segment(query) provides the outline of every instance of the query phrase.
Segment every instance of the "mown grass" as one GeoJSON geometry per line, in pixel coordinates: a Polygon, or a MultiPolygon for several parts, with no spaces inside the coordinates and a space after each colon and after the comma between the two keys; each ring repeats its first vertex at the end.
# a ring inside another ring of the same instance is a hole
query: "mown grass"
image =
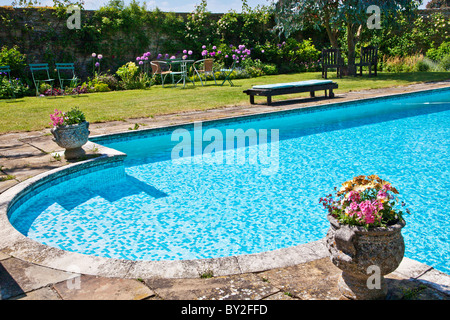
{"type": "MultiPolygon", "coordinates": [[[[134,90],[87,94],[78,96],[40,97],[29,97],[13,100],[0,100],[0,133],[41,130],[50,127],[50,120],[49,116],[55,109],[67,111],[76,106],[85,112],[87,120],[92,123],[154,116],[164,114],[178,113],[187,111],[202,110],[228,106],[249,105],[249,97],[241,91],[258,84],[268,84],[316,79],[321,79],[321,73],[301,73],[294,74],[267,76],[249,79],[233,80],[235,86],[231,87],[227,82],[224,86],[215,86],[212,81],[208,81],[208,85],[202,88],[197,81],[195,88],[189,83],[184,90],[179,86],[175,88],[154,86],[146,90],[134,90]]],[[[421,82],[450,80],[450,72],[423,72],[421,73],[379,73],[378,77],[369,78],[365,76],[361,77],[346,77],[342,79],[334,79],[339,85],[338,93],[370,89],[375,89],[398,86],[421,82]]],[[[296,98],[295,94],[285,96],[276,96],[277,100],[296,98]]],[[[263,102],[265,98],[257,98],[255,102],[263,102]]]]}

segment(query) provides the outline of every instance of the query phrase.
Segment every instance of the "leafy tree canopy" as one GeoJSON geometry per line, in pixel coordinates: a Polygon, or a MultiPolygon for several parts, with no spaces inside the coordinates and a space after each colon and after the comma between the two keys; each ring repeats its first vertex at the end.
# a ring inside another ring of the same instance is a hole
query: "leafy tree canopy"
{"type": "Polygon", "coordinates": [[[312,25],[317,28],[323,28],[327,31],[332,47],[338,48],[338,43],[337,39],[340,30],[344,29],[347,33],[348,57],[349,66],[353,66],[355,62],[355,47],[363,28],[367,27],[368,20],[373,13],[367,9],[372,6],[377,6],[379,10],[381,27],[385,26],[390,23],[394,23],[398,14],[406,14],[413,13],[423,1],[419,0],[279,0],[274,6],[276,28],[280,34],[284,34],[287,37],[297,31],[305,29],[307,25],[312,25]]]}

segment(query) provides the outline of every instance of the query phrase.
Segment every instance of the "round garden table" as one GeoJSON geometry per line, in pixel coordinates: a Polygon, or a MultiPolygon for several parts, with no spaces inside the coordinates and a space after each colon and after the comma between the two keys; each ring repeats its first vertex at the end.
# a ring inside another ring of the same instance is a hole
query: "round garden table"
{"type": "Polygon", "coordinates": [[[172,78],[175,74],[180,76],[180,80],[177,81],[179,82],[176,82],[175,86],[182,81],[183,83],[183,87],[184,89],[186,83],[186,79],[192,83],[195,87],[195,83],[188,77],[188,66],[193,64],[196,60],[189,60],[178,59],[174,60],[167,60],[167,63],[171,65],[172,66],[177,66],[179,65],[178,71],[172,71],[171,76],[172,74],[172,78]]]}

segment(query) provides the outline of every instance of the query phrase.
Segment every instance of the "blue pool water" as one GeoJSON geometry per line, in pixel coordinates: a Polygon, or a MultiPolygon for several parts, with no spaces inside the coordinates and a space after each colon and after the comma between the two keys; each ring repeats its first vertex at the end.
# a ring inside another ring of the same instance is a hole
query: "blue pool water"
{"type": "Polygon", "coordinates": [[[207,258],[256,253],[293,246],[321,239],[325,236],[329,225],[324,211],[318,202],[319,198],[332,192],[334,187],[357,175],[376,174],[392,183],[400,192],[401,199],[406,201],[412,213],[405,217],[407,224],[403,231],[406,244],[406,256],[430,265],[443,272],[450,273],[450,97],[450,89],[392,99],[340,105],[323,110],[298,111],[205,124],[188,125],[175,132],[171,129],[128,139],[98,140],[100,144],[126,152],[128,156],[124,166],[106,169],[75,178],[49,188],[30,199],[11,214],[10,221],[20,232],[44,244],[85,254],[135,260],[170,260],[207,258]],[[238,141],[228,132],[248,135],[245,145],[238,147],[238,141]]]}

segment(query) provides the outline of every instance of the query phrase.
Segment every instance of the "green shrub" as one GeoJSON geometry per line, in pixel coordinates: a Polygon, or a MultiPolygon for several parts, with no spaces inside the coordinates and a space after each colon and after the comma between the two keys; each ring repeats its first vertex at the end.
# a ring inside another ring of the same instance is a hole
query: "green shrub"
{"type": "Polygon", "coordinates": [[[107,84],[105,83],[99,82],[94,85],[94,92],[107,92],[111,91],[107,84]]]}
{"type": "Polygon", "coordinates": [[[47,91],[52,89],[52,86],[50,84],[46,83],[41,83],[39,87],[39,91],[42,95],[43,94],[47,91]]]}
{"type": "Polygon", "coordinates": [[[9,49],[5,46],[2,47],[0,53],[0,66],[10,66],[11,71],[11,75],[17,77],[23,77],[26,65],[26,58],[25,54],[20,53],[16,45],[9,49]]]}
{"type": "Polygon", "coordinates": [[[0,77],[0,99],[4,99],[19,98],[23,97],[26,93],[28,89],[27,86],[23,85],[21,81],[18,79],[13,79],[9,80],[9,78],[4,76],[5,77],[0,77]]]}
{"type": "Polygon", "coordinates": [[[107,85],[109,89],[114,91],[119,89],[119,82],[117,78],[113,75],[109,74],[101,74],[97,76],[98,81],[102,83],[107,85]]]}
{"type": "Polygon", "coordinates": [[[274,64],[270,64],[266,63],[262,65],[262,69],[266,75],[274,75],[278,74],[278,70],[276,65],[274,64]]]}
{"type": "Polygon", "coordinates": [[[277,73],[278,72],[277,68],[274,64],[270,64],[262,63],[260,59],[255,59],[247,58],[242,62],[242,66],[249,75],[251,77],[257,77],[265,75],[272,75],[277,73]]]}
{"type": "Polygon", "coordinates": [[[122,79],[120,86],[124,89],[128,90],[135,89],[143,89],[151,85],[151,78],[145,73],[139,73],[139,69],[134,62],[128,62],[117,70],[116,74],[122,79]]]}
{"type": "Polygon", "coordinates": [[[450,54],[446,54],[441,60],[438,65],[440,70],[445,71],[450,71],[450,54]]]}
{"type": "Polygon", "coordinates": [[[423,59],[424,60],[420,60],[416,63],[415,70],[416,71],[421,72],[425,72],[430,71],[430,65],[423,59]]]}
{"type": "Polygon", "coordinates": [[[450,41],[446,41],[448,42],[444,42],[437,48],[431,48],[427,51],[426,56],[432,60],[435,61],[439,61],[443,59],[444,57],[445,56],[450,54],[450,41]]]}
{"type": "Polygon", "coordinates": [[[428,64],[423,60],[418,60],[415,67],[415,71],[423,72],[430,71],[430,65],[428,64]]]}

